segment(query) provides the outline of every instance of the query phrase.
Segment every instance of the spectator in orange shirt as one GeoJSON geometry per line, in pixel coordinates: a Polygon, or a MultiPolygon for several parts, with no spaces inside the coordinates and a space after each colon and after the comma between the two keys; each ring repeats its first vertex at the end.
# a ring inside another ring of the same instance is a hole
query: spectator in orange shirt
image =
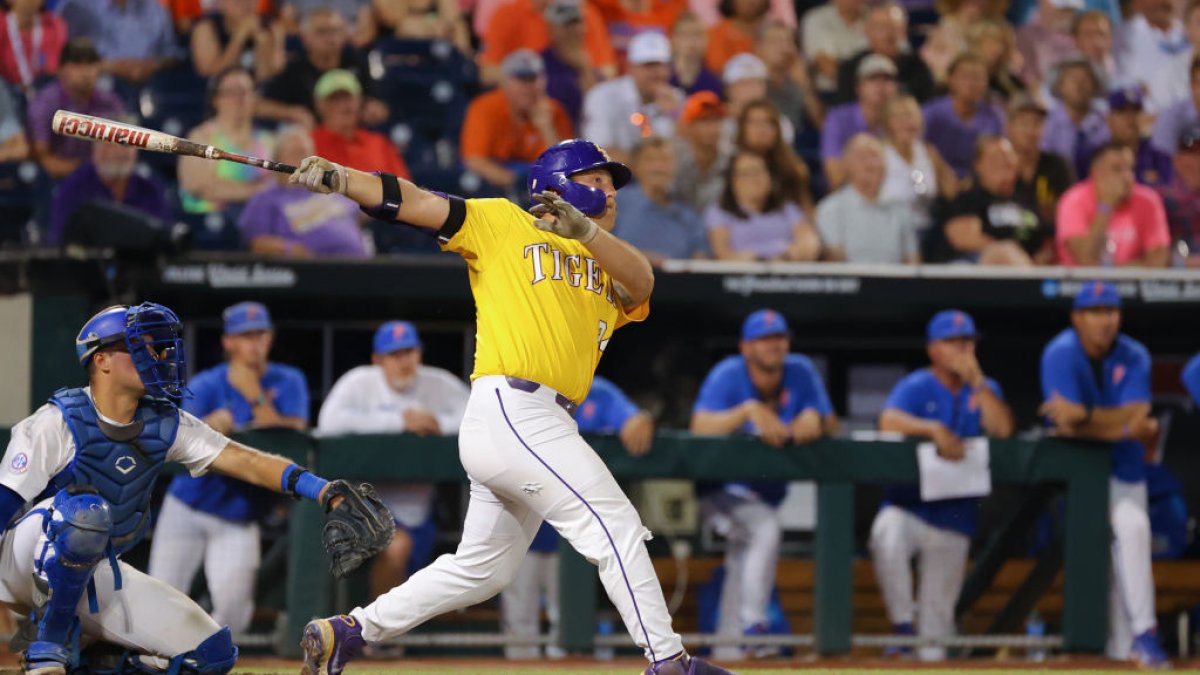
{"type": "Polygon", "coordinates": [[[609,31],[611,41],[618,52],[624,53],[629,42],[635,34],[648,29],[656,30],[665,34],[669,34],[680,15],[687,9],[688,0],[588,0],[601,14],[609,31]]]}
{"type": "Polygon", "coordinates": [[[756,44],[755,39],[761,32],[770,8],[769,0],[723,0],[720,6],[723,19],[709,29],[706,62],[708,69],[715,73],[722,73],[727,60],[738,54],[755,51],[756,44]]]}
{"type": "MultiPolygon", "coordinates": [[[[509,54],[524,48],[538,53],[550,46],[550,32],[544,13],[550,0],[513,0],[496,9],[483,36],[483,45],[479,60],[481,67],[481,80],[486,84],[494,84],[501,79],[502,74],[500,65],[509,54]]],[[[592,65],[600,70],[606,80],[617,74],[617,60],[602,15],[586,1],[582,6],[585,29],[584,45],[592,65]]]]}
{"type": "MultiPolygon", "coordinates": [[[[162,4],[168,9],[178,33],[185,35],[190,33],[197,19],[206,14],[206,6],[213,3],[200,0],[162,0],[162,4]]],[[[269,16],[272,10],[272,0],[257,0],[256,13],[261,16],[269,16]]]]}
{"type": "Polygon", "coordinates": [[[363,94],[361,85],[354,74],[345,69],[334,69],[322,74],[313,91],[320,124],[312,133],[316,154],[339,164],[364,171],[381,171],[409,179],[409,171],[398,150],[387,137],[360,127],[363,105],[363,94]]]}
{"type": "Polygon", "coordinates": [[[524,181],[520,166],[534,161],[547,147],[574,135],[573,127],[565,108],[546,94],[545,66],[541,56],[523,48],[511,54],[501,64],[502,77],[499,87],[476,98],[469,106],[461,136],[461,151],[465,166],[491,184],[506,189],[524,181]]]}

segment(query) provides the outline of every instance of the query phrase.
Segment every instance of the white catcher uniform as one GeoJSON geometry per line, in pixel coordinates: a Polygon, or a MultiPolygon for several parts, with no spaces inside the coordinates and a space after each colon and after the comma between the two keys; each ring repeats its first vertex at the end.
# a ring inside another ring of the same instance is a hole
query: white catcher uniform
{"type": "MultiPolygon", "coordinates": [[[[90,614],[86,593],[78,607],[83,643],[99,640],[165,659],[157,665],[165,666],[168,658],[189,651],[221,628],[216,622],[184,594],[122,562],[118,562],[123,588],[115,593],[112,569],[107,561],[100,562],[93,575],[100,613],[90,614]]],[[[0,466],[0,484],[31,501],[47,487],[49,480],[69,466],[75,453],[74,440],[58,408],[48,403],[13,428],[12,437],[0,466]]],[[[37,602],[36,561],[47,544],[40,517],[29,516],[4,533],[0,543],[0,602],[20,612],[28,612],[37,602]]],[[[180,411],[179,430],[165,459],[185,465],[194,477],[202,475],[230,441],[187,412],[180,411]]],[[[126,427],[102,416],[102,420],[115,427],[126,427]]],[[[52,501],[48,497],[37,505],[43,509],[52,501]]]]}
{"type": "MultiPolygon", "coordinates": [[[[424,409],[434,415],[444,435],[456,435],[465,410],[470,390],[460,379],[444,369],[423,365],[419,366],[409,388],[401,392],[389,385],[381,367],[374,365],[364,365],[352,369],[339,378],[323,402],[318,418],[317,435],[389,433],[401,433],[405,431],[404,411],[411,409],[424,409]]],[[[409,529],[422,525],[430,517],[435,489],[431,484],[406,483],[375,485],[378,493],[399,524],[409,529]]]]}

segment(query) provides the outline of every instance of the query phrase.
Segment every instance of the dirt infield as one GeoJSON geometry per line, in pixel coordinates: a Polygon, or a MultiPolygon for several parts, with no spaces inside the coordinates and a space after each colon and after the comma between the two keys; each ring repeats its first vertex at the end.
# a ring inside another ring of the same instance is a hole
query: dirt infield
{"type": "MultiPolygon", "coordinates": [[[[1132,665],[1091,657],[1053,657],[1046,662],[1034,663],[1018,660],[977,659],[927,665],[905,661],[854,658],[836,659],[780,659],[738,664],[723,664],[738,673],[753,675],[784,675],[797,672],[853,675],[874,673],[927,675],[933,673],[965,673],[974,671],[1017,672],[1093,673],[1099,671],[1127,672],[1136,670],[1132,665]]],[[[568,673],[572,675],[636,675],[645,669],[645,661],[631,658],[602,663],[589,658],[521,663],[492,658],[460,659],[440,658],[380,661],[368,660],[357,662],[346,670],[346,675],[453,675],[483,673],[490,675],[544,675],[548,673],[568,673]]],[[[297,675],[300,662],[266,657],[248,657],[240,659],[234,675],[297,675]]],[[[0,650],[0,675],[21,675],[14,656],[0,650]]],[[[1200,660],[1176,661],[1174,672],[1200,673],[1200,660]]]]}

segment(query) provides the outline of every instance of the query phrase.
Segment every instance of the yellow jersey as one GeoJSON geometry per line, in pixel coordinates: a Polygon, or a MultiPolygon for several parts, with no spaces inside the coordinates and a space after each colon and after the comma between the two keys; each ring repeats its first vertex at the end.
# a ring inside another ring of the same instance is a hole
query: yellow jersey
{"type": "Polygon", "coordinates": [[[630,310],[623,308],[609,276],[580,242],[537,229],[533,216],[506,199],[451,199],[450,217],[438,234],[442,249],[460,254],[467,262],[477,313],[475,364],[471,379],[492,375],[515,376],[546,385],[579,404],[587,397],[597,365],[614,331],[627,323],[644,320],[649,312],[648,300],[630,310]]]}

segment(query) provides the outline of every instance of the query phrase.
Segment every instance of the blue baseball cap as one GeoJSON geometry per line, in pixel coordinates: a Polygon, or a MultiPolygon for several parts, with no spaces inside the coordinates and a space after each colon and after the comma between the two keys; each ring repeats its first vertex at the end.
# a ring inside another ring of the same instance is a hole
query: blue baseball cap
{"type": "Polygon", "coordinates": [[[376,332],[373,339],[373,352],[377,354],[385,354],[405,349],[420,348],[421,344],[417,330],[412,323],[405,321],[393,321],[383,324],[376,332]]]}
{"type": "Polygon", "coordinates": [[[929,342],[960,338],[977,338],[978,334],[972,317],[961,310],[953,309],[938,312],[930,321],[927,327],[927,338],[929,342]]]}
{"type": "Polygon", "coordinates": [[[231,335],[263,330],[273,330],[270,314],[265,306],[261,303],[250,301],[245,301],[226,308],[223,313],[224,327],[224,334],[231,335]]]}
{"type": "Polygon", "coordinates": [[[1121,308],[1121,300],[1119,292],[1112,283],[1099,281],[1092,281],[1086,283],[1077,294],[1074,299],[1073,310],[1080,310],[1101,307],[1121,308]]]}
{"type": "Polygon", "coordinates": [[[786,321],[780,313],[771,309],[763,309],[751,313],[744,321],[741,334],[742,340],[756,340],[768,336],[791,333],[786,321]]]}
{"type": "Polygon", "coordinates": [[[1142,111],[1144,108],[1144,95],[1139,86],[1127,86],[1111,91],[1108,96],[1108,103],[1110,111],[1142,111]]]}

